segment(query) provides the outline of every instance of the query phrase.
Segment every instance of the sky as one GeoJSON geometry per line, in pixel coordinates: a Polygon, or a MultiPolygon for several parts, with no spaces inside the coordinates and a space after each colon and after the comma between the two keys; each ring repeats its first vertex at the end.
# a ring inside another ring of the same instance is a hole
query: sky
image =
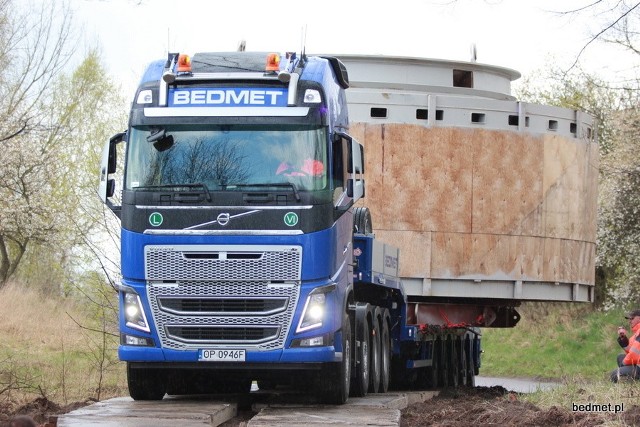
{"type": "MultiPolygon", "coordinates": [[[[247,51],[300,51],[304,45],[306,53],[367,54],[416,57],[468,61],[471,56],[471,46],[475,44],[478,62],[517,70],[527,76],[553,63],[568,69],[582,48],[599,28],[599,17],[588,14],[564,16],[552,12],[568,10],[588,4],[591,0],[395,0],[326,0],[315,2],[258,1],[249,0],[67,0],[74,12],[75,22],[84,35],[84,45],[78,48],[98,47],[105,66],[126,91],[133,91],[147,64],[154,60],[166,58],[167,51],[186,53],[236,50],[241,39],[246,41],[247,51]]],[[[611,81],[633,73],[635,62],[610,45],[595,43],[580,57],[584,68],[611,81]]]]}

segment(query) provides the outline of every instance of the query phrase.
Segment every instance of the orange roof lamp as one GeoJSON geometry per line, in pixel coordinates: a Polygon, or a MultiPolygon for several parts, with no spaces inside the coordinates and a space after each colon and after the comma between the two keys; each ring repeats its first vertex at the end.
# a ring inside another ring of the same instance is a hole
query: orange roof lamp
{"type": "Polygon", "coordinates": [[[265,72],[278,72],[280,69],[280,55],[276,53],[269,53],[266,59],[265,72]]]}
{"type": "Polygon", "coordinates": [[[171,84],[175,82],[176,76],[178,74],[191,74],[192,70],[191,65],[191,59],[189,55],[185,54],[169,53],[169,59],[165,67],[162,78],[167,84],[171,84]]]}
{"type": "Polygon", "coordinates": [[[189,55],[185,54],[180,54],[178,58],[176,69],[177,74],[178,73],[190,73],[192,72],[191,65],[191,59],[189,55]]]}

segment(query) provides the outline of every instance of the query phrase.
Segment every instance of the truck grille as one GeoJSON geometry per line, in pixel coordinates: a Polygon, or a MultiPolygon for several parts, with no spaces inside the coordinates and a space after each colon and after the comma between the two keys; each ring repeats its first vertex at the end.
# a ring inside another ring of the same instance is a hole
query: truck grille
{"type": "Polygon", "coordinates": [[[160,308],[165,311],[170,311],[179,314],[202,314],[215,313],[238,314],[269,314],[284,310],[288,304],[288,298],[235,298],[231,297],[215,298],[178,298],[162,297],[158,299],[160,308]]]}
{"type": "Polygon", "coordinates": [[[299,280],[301,272],[301,248],[288,246],[269,246],[268,248],[242,245],[215,246],[209,245],[159,246],[155,245],[145,247],[145,271],[147,280],[169,280],[173,281],[184,280],[192,281],[213,280],[299,280]]]}
{"type": "Polygon", "coordinates": [[[167,326],[166,329],[169,336],[174,339],[198,343],[202,342],[219,341],[245,343],[247,342],[256,343],[277,337],[279,328],[277,326],[269,328],[261,327],[255,327],[251,328],[243,327],[234,328],[224,327],[179,327],[167,326]]]}
{"type": "Polygon", "coordinates": [[[254,248],[221,248],[185,246],[181,247],[168,247],[151,246],[145,252],[148,296],[154,321],[163,347],[178,350],[212,347],[241,347],[247,349],[270,350],[283,348],[298,299],[302,252],[300,247],[272,247],[258,253],[254,248]],[[232,253],[240,253],[240,257],[228,257],[232,253]],[[227,265],[232,279],[226,277],[227,265]],[[183,271],[200,268],[204,271],[183,271]],[[198,276],[200,280],[184,279],[198,276]],[[243,262],[247,266],[246,270],[242,268],[243,262]]]}

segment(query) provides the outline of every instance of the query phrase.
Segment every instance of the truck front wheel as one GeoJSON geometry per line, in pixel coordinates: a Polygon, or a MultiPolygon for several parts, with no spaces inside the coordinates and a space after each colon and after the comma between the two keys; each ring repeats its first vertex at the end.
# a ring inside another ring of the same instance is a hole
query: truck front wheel
{"type": "Polygon", "coordinates": [[[382,321],[381,328],[381,375],[379,392],[384,393],[388,391],[390,382],[391,362],[391,347],[389,327],[388,321],[389,315],[388,310],[384,309],[381,321],[382,321]]]}
{"type": "Polygon", "coordinates": [[[365,315],[360,319],[356,315],[356,342],[358,345],[354,346],[352,353],[355,357],[355,380],[351,388],[351,394],[356,397],[363,397],[367,395],[370,379],[369,380],[370,368],[370,353],[369,355],[370,333],[369,324],[365,315]]]}
{"type": "Polygon", "coordinates": [[[142,368],[132,368],[130,363],[127,363],[127,377],[130,396],[135,400],[162,400],[166,391],[166,377],[161,370],[142,368]]]}
{"type": "Polygon", "coordinates": [[[373,393],[377,393],[379,390],[381,378],[381,330],[379,321],[380,313],[380,309],[376,308],[375,310],[372,310],[373,316],[372,326],[370,332],[370,340],[369,344],[370,352],[370,375],[369,392],[373,393]]]}
{"type": "Polygon", "coordinates": [[[321,373],[318,378],[318,387],[319,397],[322,402],[328,404],[335,404],[339,405],[344,404],[348,400],[351,383],[351,363],[352,341],[350,320],[348,315],[344,312],[342,324],[342,360],[336,367],[332,367],[328,374],[325,372],[321,373]]]}

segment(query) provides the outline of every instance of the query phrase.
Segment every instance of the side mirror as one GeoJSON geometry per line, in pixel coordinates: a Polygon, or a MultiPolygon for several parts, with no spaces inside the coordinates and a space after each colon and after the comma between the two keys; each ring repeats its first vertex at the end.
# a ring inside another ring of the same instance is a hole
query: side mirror
{"type": "Polygon", "coordinates": [[[351,138],[351,147],[349,154],[348,171],[350,175],[349,179],[347,181],[347,196],[352,198],[354,202],[365,196],[363,173],[364,173],[364,150],[362,145],[351,138]]]}
{"type": "Polygon", "coordinates": [[[109,145],[108,160],[108,174],[115,173],[117,169],[117,154],[116,147],[120,142],[124,141],[126,135],[125,131],[117,134],[110,138],[108,145],[109,145]]]}
{"type": "Polygon", "coordinates": [[[125,139],[127,133],[123,132],[115,135],[106,143],[103,149],[100,170],[100,177],[98,189],[98,194],[103,203],[104,203],[117,215],[119,214],[120,206],[113,205],[109,199],[115,194],[115,179],[109,177],[109,175],[115,173],[117,170],[117,145],[125,139]]]}

